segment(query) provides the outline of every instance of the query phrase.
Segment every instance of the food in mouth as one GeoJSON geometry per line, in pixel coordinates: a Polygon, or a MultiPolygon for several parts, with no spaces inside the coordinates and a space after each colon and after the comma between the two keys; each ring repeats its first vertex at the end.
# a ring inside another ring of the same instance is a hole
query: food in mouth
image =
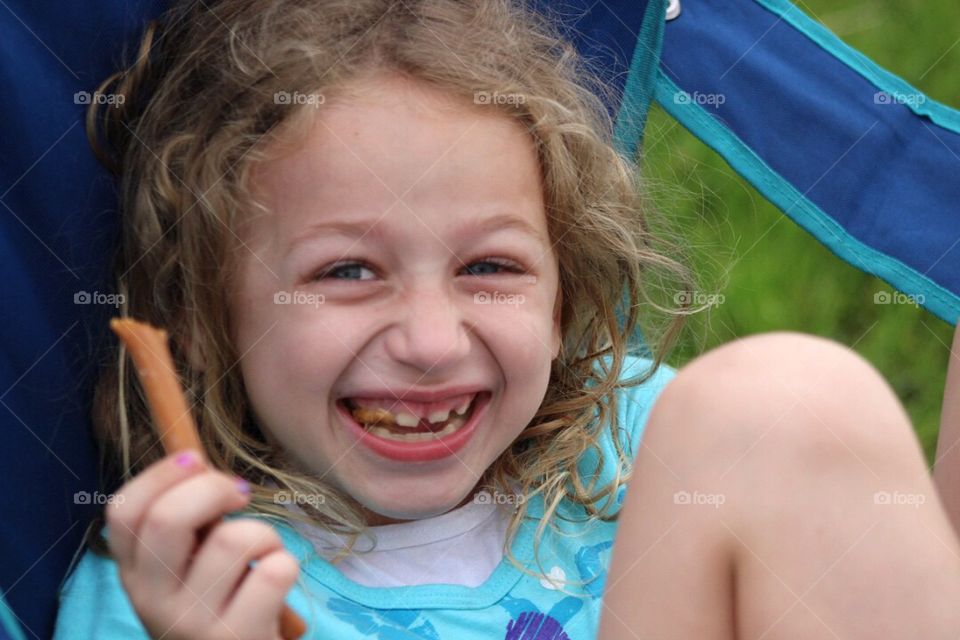
{"type": "Polygon", "coordinates": [[[435,409],[424,416],[418,416],[406,411],[395,412],[383,407],[369,406],[370,401],[348,398],[343,401],[354,420],[372,434],[391,440],[416,442],[443,438],[459,430],[469,419],[480,394],[476,393],[451,400],[446,408],[435,409]],[[360,403],[369,405],[362,407],[360,403]]]}
{"type": "Polygon", "coordinates": [[[352,414],[359,424],[370,425],[380,424],[391,425],[396,424],[392,413],[384,409],[371,409],[360,407],[353,410],[352,414]]]}

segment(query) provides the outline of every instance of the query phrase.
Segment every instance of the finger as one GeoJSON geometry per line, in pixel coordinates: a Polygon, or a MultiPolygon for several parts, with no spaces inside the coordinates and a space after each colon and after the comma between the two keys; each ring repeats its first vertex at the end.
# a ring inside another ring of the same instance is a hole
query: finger
{"type": "Polygon", "coordinates": [[[277,550],[259,560],[242,581],[223,618],[224,625],[231,629],[242,629],[249,637],[279,639],[279,622],[281,611],[285,603],[285,598],[299,575],[299,566],[295,558],[286,550],[277,550]]]}
{"type": "Polygon", "coordinates": [[[166,457],[150,466],[123,485],[113,501],[108,505],[105,513],[108,530],[108,543],[113,556],[121,566],[132,563],[137,542],[137,536],[145,513],[159,495],[181,482],[203,470],[204,465],[198,453],[184,451],[166,457]]]}
{"type": "Polygon", "coordinates": [[[184,480],[158,497],[143,518],[134,560],[134,570],[138,580],[157,596],[168,594],[181,588],[198,541],[198,531],[230,512],[242,508],[250,498],[238,488],[237,479],[220,472],[209,471],[184,480]]]}
{"type": "Polygon", "coordinates": [[[229,603],[229,599],[248,570],[250,562],[265,557],[273,552],[284,548],[280,537],[270,525],[250,519],[237,519],[217,524],[206,538],[188,570],[185,585],[186,590],[200,600],[208,612],[224,612],[229,603]]]}

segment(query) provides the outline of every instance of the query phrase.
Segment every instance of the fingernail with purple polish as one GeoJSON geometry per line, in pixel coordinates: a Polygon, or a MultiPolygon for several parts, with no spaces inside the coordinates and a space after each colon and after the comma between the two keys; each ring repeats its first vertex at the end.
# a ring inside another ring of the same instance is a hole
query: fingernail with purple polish
{"type": "Polygon", "coordinates": [[[241,478],[237,478],[235,482],[237,488],[242,494],[246,495],[250,495],[250,487],[249,483],[245,480],[241,478]]]}
{"type": "Polygon", "coordinates": [[[189,467],[193,465],[197,460],[196,454],[191,451],[184,451],[176,456],[175,460],[176,464],[182,467],[189,467]]]}

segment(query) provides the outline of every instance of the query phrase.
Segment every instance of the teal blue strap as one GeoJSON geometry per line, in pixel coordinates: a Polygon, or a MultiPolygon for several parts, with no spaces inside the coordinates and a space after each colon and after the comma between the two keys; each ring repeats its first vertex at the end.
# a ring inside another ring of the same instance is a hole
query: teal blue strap
{"type": "Polygon", "coordinates": [[[2,594],[0,594],[0,627],[11,640],[27,640],[15,615],[12,610],[8,606],[2,594]]]}
{"type": "Polygon", "coordinates": [[[626,157],[634,160],[642,140],[644,128],[652,97],[662,49],[666,11],[668,0],[650,0],[646,10],[640,32],[637,38],[620,107],[615,124],[614,141],[618,151],[626,157]]]}
{"type": "MultiPolygon", "coordinates": [[[[668,0],[650,0],[644,15],[644,19],[636,42],[624,91],[614,128],[614,144],[621,155],[635,161],[643,136],[644,128],[652,99],[662,47],[666,12],[668,0]]],[[[650,351],[641,330],[638,326],[633,335],[628,338],[628,352],[650,358],[650,351]]],[[[615,311],[621,328],[624,323],[624,305],[633,304],[625,290],[620,304],[615,311]]]]}
{"type": "Polygon", "coordinates": [[[924,100],[908,101],[902,104],[918,115],[927,117],[936,124],[953,132],[960,133],[960,112],[930,98],[898,76],[882,68],[867,56],[846,44],[824,26],[812,19],[787,0],[754,0],[759,4],[798,30],[882,91],[896,95],[924,96],[924,100]]]}

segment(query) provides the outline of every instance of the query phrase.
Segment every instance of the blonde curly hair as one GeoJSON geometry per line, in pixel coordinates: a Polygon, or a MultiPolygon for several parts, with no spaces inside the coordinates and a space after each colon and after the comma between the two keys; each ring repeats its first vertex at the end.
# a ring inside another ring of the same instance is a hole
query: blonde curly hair
{"type": "MultiPolygon", "coordinates": [[[[252,167],[265,159],[264,144],[306,106],[275,99],[279,93],[327,94],[373,71],[390,70],[473,102],[477,90],[523,95],[523,101],[491,106],[526,126],[541,163],[548,228],[559,259],[562,345],[542,405],[528,426],[482,477],[484,487],[524,497],[511,519],[504,550],[515,566],[533,576],[511,554],[512,542],[533,496],[542,495],[545,509],[536,534],[537,543],[563,500],[583,507],[585,518],[615,521],[616,492],[631,476],[632,460],[618,439],[616,388],[641,384],[653,375],[679,336],[693,290],[691,271],[671,255],[678,246],[654,232],[634,161],[619,155],[613,145],[613,125],[605,105],[616,96],[561,35],[554,20],[514,0],[210,0],[178,3],[146,28],[135,61],[105,80],[97,90],[125,98],[89,107],[86,129],[96,155],[120,180],[121,235],[115,264],[116,290],[124,295],[122,313],[168,329],[174,357],[210,461],[216,468],[246,477],[254,488],[249,510],[271,521],[299,520],[349,534],[348,554],[367,526],[355,502],[339,490],[296,471],[263,436],[251,415],[231,338],[226,296],[234,281],[238,239],[233,231],[256,207],[249,184],[252,167]],[[599,440],[606,433],[613,438],[621,472],[605,487],[578,475],[578,460],[593,447],[604,464],[599,440]],[[653,367],[631,380],[620,380],[625,357],[639,346],[630,340],[640,331],[653,367]],[[275,502],[276,489],[324,497],[298,514],[275,502]],[[606,508],[598,510],[595,503],[606,496],[606,508]],[[200,353],[205,366],[193,366],[200,353]]],[[[164,456],[152,432],[146,401],[121,345],[113,342],[102,356],[92,418],[101,451],[105,485],[121,483],[164,456]]],[[[96,553],[108,553],[102,537],[88,536],[96,553]]]]}

